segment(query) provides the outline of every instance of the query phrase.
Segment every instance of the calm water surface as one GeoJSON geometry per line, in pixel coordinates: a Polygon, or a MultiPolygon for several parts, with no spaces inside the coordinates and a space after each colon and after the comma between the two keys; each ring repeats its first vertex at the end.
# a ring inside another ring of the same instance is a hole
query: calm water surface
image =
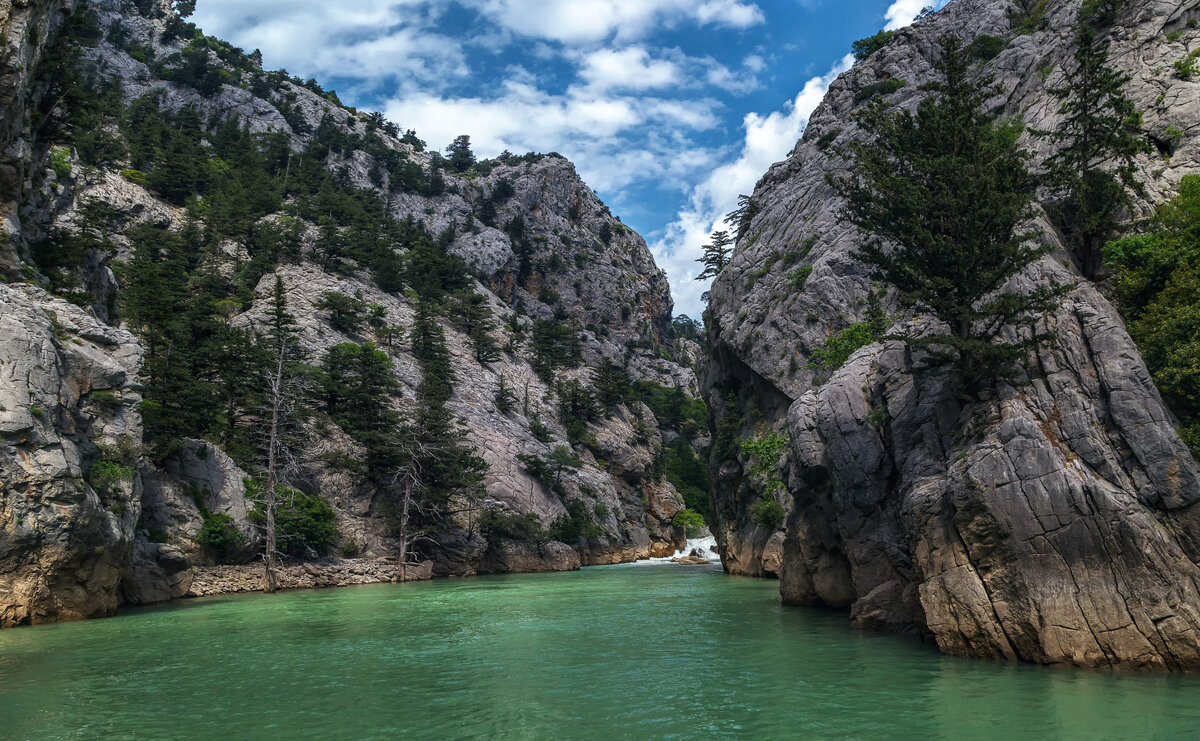
{"type": "Polygon", "coordinates": [[[1200,677],[1127,677],[946,658],[912,638],[856,633],[843,613],[781,608],[775,582],[725,576],[717,568],[635,565],[592,568],[574,573],[508,576],[193,600],[165,607],[128,610],[117,618],[0,632],[0,738],[257,738],[831,738],[1161,739],[1200,737],[1200,677]]]}

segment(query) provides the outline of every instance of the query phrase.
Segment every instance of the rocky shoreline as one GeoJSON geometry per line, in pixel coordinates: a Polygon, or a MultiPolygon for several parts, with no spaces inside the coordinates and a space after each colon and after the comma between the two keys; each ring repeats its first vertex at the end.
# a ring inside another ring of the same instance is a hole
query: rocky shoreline
{"type": "MultiPolygon", "coordinates": [[[[280,590],[325,588],[378,583],[393,583],[401,581],[399,569],[394,559],[327,559],[317,562],[309,562],[281,567],[278,571],[280,590]]],[[[191,583],[183,597],[188,598],[260,591],[262,586],[262,567],[258,564],[195,566],[192,571],[191,583]]],[[[424,581],[432,579],[433,561],[425,561],[419,565],[407,567],[404,581],[424,581]]]]}

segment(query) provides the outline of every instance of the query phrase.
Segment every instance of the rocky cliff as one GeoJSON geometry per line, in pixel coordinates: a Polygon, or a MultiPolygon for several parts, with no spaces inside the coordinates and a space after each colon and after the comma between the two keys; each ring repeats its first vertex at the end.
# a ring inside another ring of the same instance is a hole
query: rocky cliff
{"type": "MultiPolygon", "coordinates": [[[[193,564],[254,561],[261,538],[246,483],[259,475],[253,406],[232,385],[223,398],[216,390],[224,361],[199,360],[208,370],[184,369],[232,411],[217,428],[176,431],[169,444],[144,431],[139,409],[162,409],[162,396],[143,404],[143,390],[153,394],[169,363],[161,335],[126,319],[131,286],[165,254],[157,239],[193,238],[199,247],[185,256],[191,297],[202,283],[229,287],[203,294],[202,322],[224,334],[261,339],[278,279],[295,322],[297,346],[313,370],[335,345],[374,342],[385,354],[397,387],[385,403],[402,420],[412,419],[426,378],[409,335],[428,287],[413,277],[425,256],[436,261],[433,278],[457,285],[436,318],[453,380],[445,407],[487,467],[481,483],[456,498],[434,539],[419,546],[439,574],[578,568],[579,564],[616,562],[674,551],[683,531],[671,523],[684,503],[661,472],[664,447],[706,443],[692,419],[678,419],[679,403],[698,394],[692,368],[698,345],[675,336],[671,295],[642,238],[610,213],[559,155],[508,156],[459,168],[425,146],[413,133],[343,105],[316,84],[261,70],[258,61],[179,19],[169,2],[100,0],[82,5],[47,0],[3,5],[6,75],[1,82],[5,222],[3,257],[10,284],[0,286],[0,626],[111,614],[118,602],[145,603],[187,594],[193,564]],[[570,534],[570,544],[480,527],[480,514],[533,517],[537,530],[570,534]],[[274,159],[266,180],[234,194],[217,192],[242,175],[244,158],[260,155],[274,159]],[[597,377],[604,372],[622,391],[601,404],[592,397],[597,377]],[[217,149],[231,141],[247,143],[241,158],[217,149]],[[211,528],[218,526],[229,547],[214,550],[211,528]],[[445,265],[460,265],[456,276],[435,276],[445,265]],[[545,460],[567,458],[552,476],[545,460]],[[287,244],[264,259],[263,244],[287,244]],[[372,243],[369,255],[343,246],[372,243]],[[354,321],[336,317],[338,299],[354,321]],[[481,333],[494,349],[480,355],[481,333]]],[[[394,514],[369,468],[365,444],[323,412],[319,399],[303,421],[288,484],[331,505],[338,531],[332,554],[378,559],[397,555],[394,514]]],[[[186,295],[158,307],[156,317],[195,310],[186,295]]]]}
{"type": "MultiPolygon", "coordinates": [[[[1042,207],[1033,227],[1055,250],[1019,276],[1024,288],[1054,280],[1075,286],[1044,325],[1057,339],[1030,359],[1027,377],[965,405],[953,397],[943,376],[915,371],[912,356],[899,341],[865,345],[831,374],[811,370],[809,360],[831,335],[863,319],[872,285],[868,269],[850,257],[861,237],[837,215],[841,203],[825,178],[850,167],[842,148],[861,133],[850,114],[874,93],[907,108],[921,99],[943,34],[987,41],[1000,50],[979,64],[1002,85],[994,108],[1034,129],[1054,129],[1060,114],[1051,89],[1064,83],[1080,1],[1050,2],[1044,27],[1022,36],[1014,29],[1007,0],[958,0],[908,29],[836,80],[788,159],[772,167],[755,188],[753,213],[730,264],[713,286],[708,325],[712,356],[705,383],[717,430],[714,465],[719,546],[728,571],[777,575],[785,603],[848,608],[857,627],[931,634],[945,653],[1091,666],[1182,669],[1200,667],[1200,474],[1119,315],[1100,287],[1082,278],[1042,207]],[[783,456],[785,522],[777,529],[754,523],[750,508],[763,496],[736,441],[777,431],[790,442],[783,456]]],[[[1126,91],[1144,114],[1144,131],[1159,147],[1139,159],[1140,212],[1173,195],[1182,177],[1200,167],[1200,82],[1174,73],[1173,64],[1200,43],[1200,3],[1170,0],[1127,1],[1104,32],[1113,65],[1133,75],[1126,91]]],[[[896,328],[919,328],[925,322],[883,299],[896,328]]],[[[1045,139],[1025,138],[1037,162],[1051,154],[1045,139]]]]}

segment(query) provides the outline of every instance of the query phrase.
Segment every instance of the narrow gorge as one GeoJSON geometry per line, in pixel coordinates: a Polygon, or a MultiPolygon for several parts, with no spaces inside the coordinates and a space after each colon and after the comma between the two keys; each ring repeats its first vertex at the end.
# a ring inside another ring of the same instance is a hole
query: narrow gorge
{"type": "MultiPolygon", "coordinates": [[[[731,251],[713,281],[702,323],[674,313],[670,284],[643,237],[617,217],[558,152],[477,157],[466,134],[442,151],[378,113],[355,110],[317,81],[263,68],[263,56],[207,35],[187,18],[195,3],[160,0],[0,0],[0,275],[0,628],[113,616],[121,608],[263,588],[263,553],[279,553],[271,587],[286,589],[540,572],[684,557],[679,579],[711,578],[709,536],[728,575],[776,579],[783,605],[838,608],[856,629],[920,636],[948,655],[1112,670],[1185,671],[1200,668],[1200,430],[1192,282],[1200,263],[1200,5],[1198,0],[958,0],[854,45],[858,59],[833,80],[788,157],[769,168],[730,219],[731,251]],[[870,239],[847,218],[846,188],[870,134],[869,112],[913,111],[937,92],[949,38],[960,40],[974,79],[995,78],[984,109],[1029,152],[1031,211],[1020,228],[1042,252],[1004,284],[1019,294],[1054,293],[1054,308],[1000,338],[1042,337],[1015,373],[969,389],[925,362],[923,340],[943,332],[937,316],[884,282],[861,255],[870,239]],[[1046,169],[1065,146],[1060,137],[1084,25],[1121,73],[1139,145],[1131,160],[1129,198],[1103,257],[1082,253],[1046,169]],[[1158,230],[1170,233],[1172,265],[1133,263],[1158,230]],[[1150,333],[1151,309],[1167,295],[1171,343],[1150,333]]],[[[628,614],[621,577],[588,569],[576,582],[544,577],[565,594],[598,583],[610,614],[628,614]]],[[[762,591],[732,579],[719,589],[722,610],[762,591]]],[[[720,626],[702,618],[714,646],[720,626]]]]}

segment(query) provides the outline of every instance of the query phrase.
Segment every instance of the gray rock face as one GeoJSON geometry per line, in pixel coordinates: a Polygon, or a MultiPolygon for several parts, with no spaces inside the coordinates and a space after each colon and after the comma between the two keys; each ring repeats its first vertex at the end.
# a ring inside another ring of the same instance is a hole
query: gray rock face
{"type": "MultiPolygon", "coordinates": [[[[789,159],[770,168],[753,195],[761,210],[712,293],[713,357],[706,382],[718,419],[748,435],[759,425],[786,432],[791,447],[784,459],[789,517],[781,533],[768,534],[748,521],[748,508],[758,498],[737,461],[726,461],[718,481],[719,541],[727,569],[769,574],[777,556],[768,544],[782,539],[777,571],[785,603],[847,607],[858,627],[930,633],[945,653],[1086,666],[1177,669],[1200,667],[1200,470],[1184,446],[1118,313],[1095,286],[1080,278],[1050,221],[1040,216],[1033,226],[1057,249],[1014,280],[1024,289],[1053,279],[1077,286],[1045,324],[1058,339],[1031,359],[1028,380],[998,387],[990,398],[965,406],[952,398],[942,377],[915,371],[904,345],[893,341],[863,348],[827,379],[815,379],[805,360],[831,333],[860,319],[870,282],[866,270],[850,257],[859,237],[835,215],[840,204],[824,178],[849,166],[838,150],[859,133],[850,116],[855,91],[886,76],[907,81],[890,102],[911,107],[932,75],[932,58],[941,34],[1011,36],[1001,0],[957,0],[935,16],[899,33],[895,41],[836,80],[789,159]],[[802,291],[787,288],[787,253],[811,243],[799,263],[814,268],[802,291]]],[[[1134,75],[1126,91],[1144,113],[1146,130],[1154,136],[1171,124],[1185,132],[1168,159],[1148,154],[1138,162],[1148,194],[1139,211],[1172,195],[1180,179],[1200,163],[1200,83],[1175,77],[1170,64],[1200,40],[1200,31],[1187,25],[1200,2],[1130,2],[1108,34],[1112,64],[1134,75]]],[[[1080,3],[1053,3],[1046,31],[1014,38],[988,66],[1006,93],[996,104],[1031,128],[1054,129],[1058,104],[1046,89],[1060,85],[1072,52],[1070,29],[1080,3]]],[[[1038,158],[1050,154],[1044,140],[1027,142],[1038,158]]],[[[918,331],[922,322],[888,309],[918,331]]]]}
{"type": "Polygon", "coordinates": [[[140,482],[136,468],[142,430],[136,376],[143,353],[131,334],[105,325],[74,305],[51,297],[39,289],[0,284],[0,591],[0,627],[108,615],[116,610],[116,589],[132,555],[134,528],[140,512],[140,482]]]}
{"type": "MultiPolygon", "coordinates": [[[[561,382],[590,384],[598,367],[624,364],[631,378],[697,393],[695,343],[671,340],[669,287],[641,237],[622,224],[579,178],[572,164],[558,155],[505,160],[486,172],[446,176],[446,192],[430,197],[392,185],[366,151],[331,152],[324,164],[354,187],[374,189],[398,219],[413,218],[435,236],[454,230],[450,249],[471,266],[475,289],[490,307],[497,343],[508,348],[497,362],[479,363],[463,330],[441,318],[455,379],[450,408],[489,467],[482,492],[464,505],[428,555],[438,575],[576,567],[672,553],[683,541],[670,519],[684,506],[678,493],[654,473],[655,453],[665,434],[645,405],[622,405],[588,424],[590,446],[577,446],[581,461],[554,489],[531,475],[517,455],[545,456],[569,438],[558,410],[561,382]],[[576,544],[549,544],[533,555],[524,545],[490,546],[477,532],[481,509],[536,515],[544,527],[568,513],[568,504],[587,514],[599,532],[576,544]],[[530,333],[536,319],[568,322],[580,339],[582,363],[542,379],[533,370],[530,333]],[[501,414],[494,399],[501,378],[518,395],[517,409],[501,414]],[[520,239],[508,227],[515,218],[525,225],[520,239]],[[510,197],[491,198],[510,185],[510,197]]],[[[68,234],[81,226],[82,206],[90,201],[112,209],[106,220],[111,251],[98,249],[62,271],[97,299],[87,312],[30,289],[0,287],[0,324],[14,329],[0,338],[0,430],[11,453],[0,461],[5,500],[0,519],[0,625],[106,614],[120,601],[140,604],[179,596],[213,558],[197,541],[207,512],[230,515],[243,538],[243,552],[225,555],[237,579],[203,582],[201,592],[250,582],[259,539],[244,496],[246,471],[210,441],[190,440],[166,461],[144,461],[137,374],[142,351],[133,335],[113,329],[120,267],[137,248],[130,235],[137,226],[179,229],[186,214],[119,171],[133,163],[84,168],[70,153],[71,173],[62,177],[49,166],[49,142],[38,140],[19,111],[5,107],[0,123],[14,182],[5,230],[15,236],[0,246],[0,269],[12,279],[41,280],[29,255],[30,244],[57,231],[68,234]],[[107,486],[102,497],[87,482],[93,464],[123,445],[131,479],[107,486]],[[44,306],[59,312],[60,328],[45,316],[44,306]]],[[[188,85],[167,81],[125,50],[137,45],[164,61],[186,48],[184,39],[162,40],[172,3],[159,0],[152,20],[121,0],[95,0],[98,29],[123,28],[123,45],[102,38],[78,51],[98,75],[119,79],[126,102],[154,93],[166,112],[192,107],[204,121],[234,120],[253,132],[283,132],[300,152],[324,118],[356,137],[369,130],[366,118],[287,80],[264,89],[225,85],[207,97],[188,85]]],[[[391,402],[403,417],[411,414],[422,375],[406,338],[417,308],[413,294],[382,292],[361,265],[327,273],[309,257],[320,230],[303,222],[304,257],[264,274],[251,299],[227,320],[239,328],[261,331],[275,278],[282,280],[303,348],[313,364],[335,343],[374,341],[391,357],[400,390],[391,402]],[[390,330],[338,331],[321,305],[327,291],[342,293],[382,307],[390,330]]],[[[331,503],[340,535],[334,550],[384,563],[398,546],[385,518],[386,508],[366,475],[364,450],[331,420],[317,414],[289,482],[331,503]]],[[[227,240],[204,267],[227,278],[246,268],[247,246],[227,240]]],[[[70,1],[20,3],[20,11],[49,30],[61,26],[70,1]]],[[[380,144],[429,172],[433,156],[380,130],[380,144]]],[[[28,49],[10,40],[0,51],[33,60],[54,41],[49,31],[28,49]]],[[[0,79],[0,94],[26,101],[29,81],[0,79]]],[[[304,579],[298,585],[345,583],[337,574],[304,579]]],[[[264,229],[279,222],[275,213],[262,219],[264,229]]]]}

